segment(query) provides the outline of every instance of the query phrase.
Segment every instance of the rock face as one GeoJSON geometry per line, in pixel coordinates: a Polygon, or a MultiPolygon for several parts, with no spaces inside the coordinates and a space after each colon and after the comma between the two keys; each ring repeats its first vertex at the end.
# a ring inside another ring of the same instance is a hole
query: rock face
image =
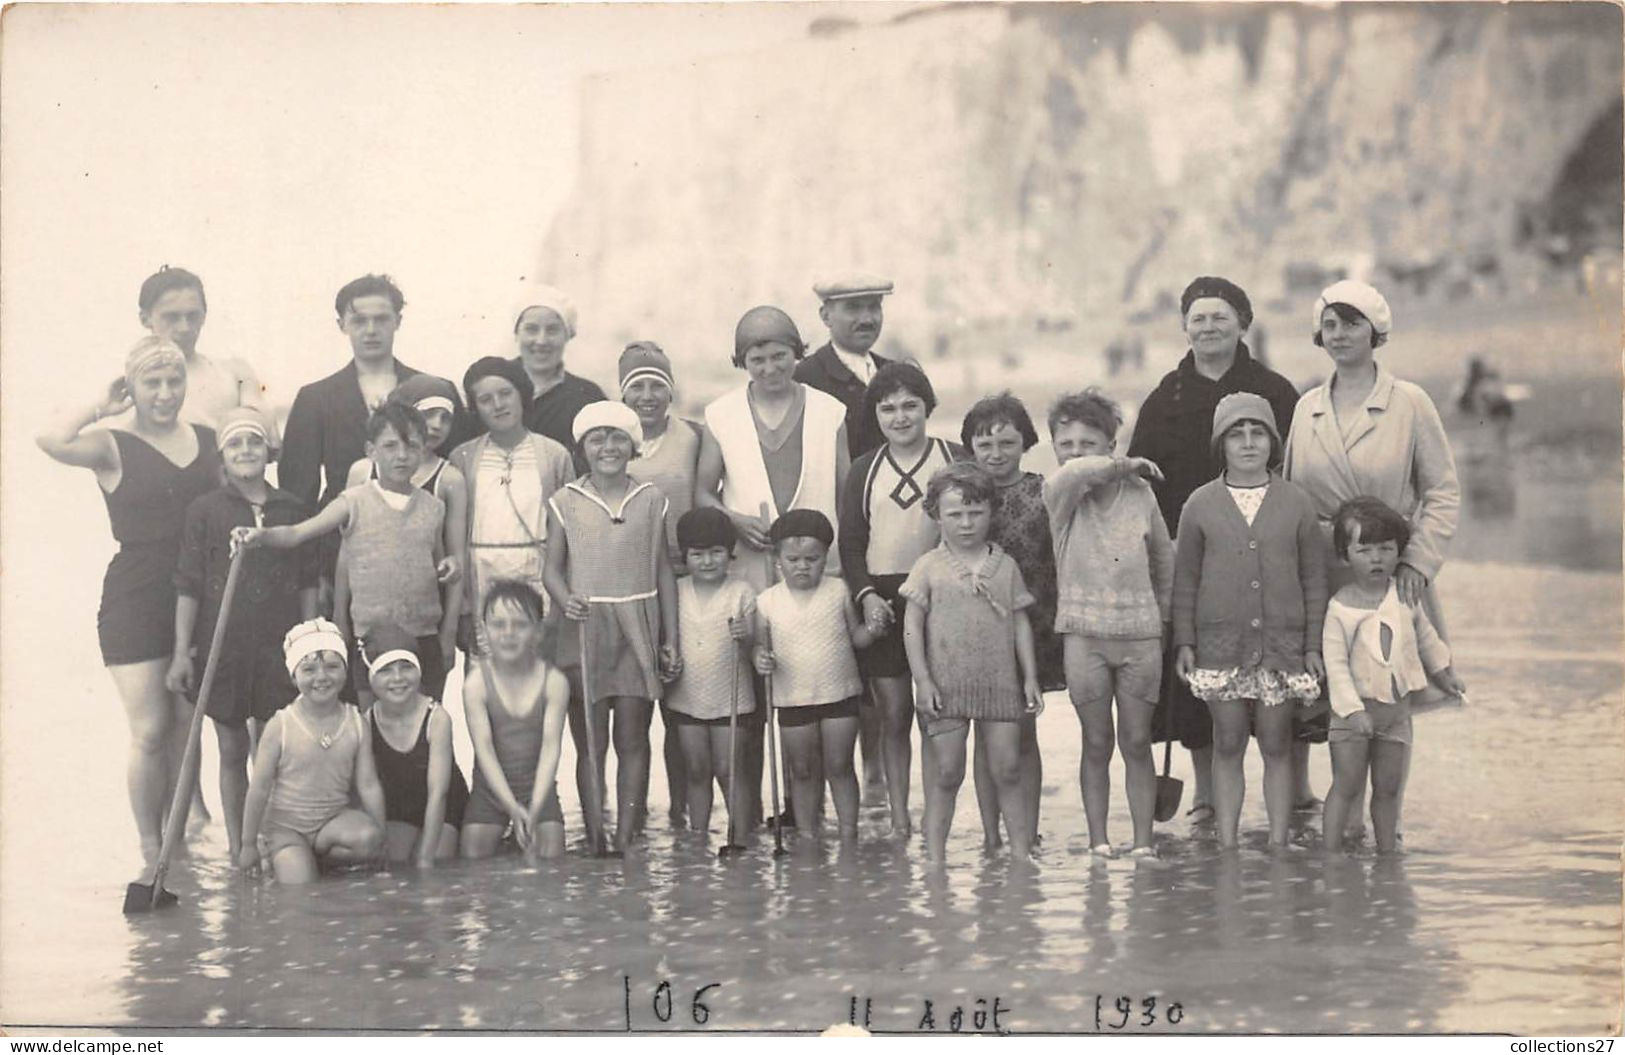
{"type": "Polygon", "coordinates": [[[822,21],[805,40],[696,67],[639,70],[597,77],[586,84],[578,186],[545,243],[544,268],[616,329],[605,341],[655,333],[725,361],[733,321],[753,303],[781,303],[818,336],[812,278],[833,268],[858,267],[894,277],[912,352],[996,345],[1013,333],[1061,335],[1099,347],[1126,322],[1166,308],[1192,274],[1224,272],[1265,298],[1298,300],[1329,271],[1424,287],[1430,277],[1458,272],[1499,281],[1539,273],[1539,240],[1583,210],[1600,214],[1617,253],[1622,12],[1610,4],[1218,5],[1108,4],[929,7],[864,29],[822,21]]]}

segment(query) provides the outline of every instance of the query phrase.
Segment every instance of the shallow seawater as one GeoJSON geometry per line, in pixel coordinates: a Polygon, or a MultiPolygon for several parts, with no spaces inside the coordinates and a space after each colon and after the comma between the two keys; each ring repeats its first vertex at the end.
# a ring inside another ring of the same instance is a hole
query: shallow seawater
{"type": "MultiPolygon", "coordinates": [[[[1485,1031],[1595,1033],[1620,1027],[1622,739],[1619,576],[1456,563],[1441,581],[1471,706],[1419,716],[1402,857],[1322,857],[1314,817],[1297,829],[1304,848],[1273,857],[1264,850],[1259,760],[1250,755],[1245,848],[1228,856],[1182,818],[1159,828],[1160,861],[1090,859],[1076,784],[1078,723],[1061,695],[1052,695],[1040,725],[1045,764],[1044,845],[1034,869],[983,856],[972,790],[962,792],[946,871],[928,871],[918,842],[903,848],[882,838],[883,811],[868,808],[857,848],[800,841],[780,860],[761,837],[742,858],[719,863],[720,811],[710,841],[670,832],[657,770],[648,844],[626,860],[591,860],[574,847],[565,860],[528,868],[515,859],[332,878],[304,890],[239,879],[227,868],[223,830],[215,823],[175,875],[181,908],[127,920],[118,909],[135,861],[118,766],[125,739],[101,672],[88,666],[55,698],[7,702],[5,737],[29,745],[37,765],[7,767],[0,879],[0,1003],[8,1026],[76,1024],[115,1028],[229,1027],[536,1030],[819,1029],[856,1013],[878,1031],[952,1027],[1011,1031],[1485,1031]]],[[[1129,832],[1117,774],[1110,823],[1116,840],[1129,832]]],[[[563,785],[572,843],[580,832],[573,792],[563,785]]],[[[1317,790],[1329,783],[1324,748],[1313,753],[1317,790]]],[[[1190,804],[1188,760],[1174,759],[1190,804]]]]}

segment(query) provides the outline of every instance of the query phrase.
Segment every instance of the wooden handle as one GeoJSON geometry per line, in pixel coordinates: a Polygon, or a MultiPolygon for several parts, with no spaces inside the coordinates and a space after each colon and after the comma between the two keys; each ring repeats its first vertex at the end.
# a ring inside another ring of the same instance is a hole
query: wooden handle
{"type": "MultiPolygon", "coordinates": [[[[232,556],[218,614],[213,630],[209,653],[192,716],[185,750],[162,839],[153,879],[154,902],[161,888],[171,855],[184,829],[192,797],[192,788],[199,763],[201,732],[207,704],[219,665],[224,635],[246,550],[239,546],[232,556]]],[[[187,647],[187,643],[176,641],[176,648],[187,647]]]]}

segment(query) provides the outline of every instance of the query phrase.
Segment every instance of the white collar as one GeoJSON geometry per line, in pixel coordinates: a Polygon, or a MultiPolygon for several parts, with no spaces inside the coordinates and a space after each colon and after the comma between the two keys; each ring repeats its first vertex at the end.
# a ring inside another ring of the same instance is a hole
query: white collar
{"type": "Polygon", "coordinates": [[[872,355],[868,353],[851,352],[842,348],[831,339],[830,346],[840,359],[857,378],[866,383],[872,379],[874,371],[874,365],[872,355]]]}

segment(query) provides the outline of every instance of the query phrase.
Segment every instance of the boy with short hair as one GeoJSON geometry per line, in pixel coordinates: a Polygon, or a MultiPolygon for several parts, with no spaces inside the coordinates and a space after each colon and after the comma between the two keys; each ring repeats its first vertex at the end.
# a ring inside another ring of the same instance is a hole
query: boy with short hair
{"type": "MultiPolygon", "coordinates": [[[[411,479],[423,456],[426,431],[422,416],[414,407],[387,402],[369,418],[365,451],[375,464],[377,478],[347,489],[313,517],[293,526],[235,529],[234,536],[246,547],[292,548],[336,530],[342,532],[351,594],[349,617],[353,645],[376,626],[394,623],[418,638],[424,685],[442,684],[454,654],[457,611],[453,593],[457,562],[445,554],[443,528],[446,506],[440,499],[414,486],[411,479]]],[[[370,686],[363,684],[366,670],[357,653],[350,663],[357,693],[365,707],[370,701],[370,686]]]]}

